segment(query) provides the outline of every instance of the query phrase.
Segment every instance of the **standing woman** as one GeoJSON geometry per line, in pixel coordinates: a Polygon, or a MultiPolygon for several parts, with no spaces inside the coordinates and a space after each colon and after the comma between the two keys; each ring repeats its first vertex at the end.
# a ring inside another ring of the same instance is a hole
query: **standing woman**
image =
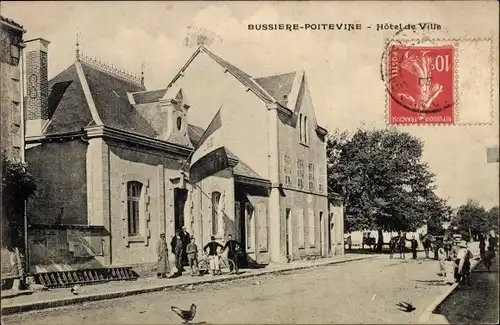
{"type": "Polygon", "coordinates": [[[158,278],[165,278],[167,274],[171,273],[170,272],[170,269],[168,257],[168,248],[165,238],[165,234],[163,233],[161,234],[160,235],[160,239],[158,240],[157,247],[157,255],[158,259],[157,268],[157,274],[158,278]]]}

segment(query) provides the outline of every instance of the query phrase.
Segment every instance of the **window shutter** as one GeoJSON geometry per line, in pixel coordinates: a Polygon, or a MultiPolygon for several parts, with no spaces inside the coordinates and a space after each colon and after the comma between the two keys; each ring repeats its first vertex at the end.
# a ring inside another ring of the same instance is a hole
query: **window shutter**
{"type": "Polygon", "coordinates": [[[122,187],[122,223],[123,231],[122,236],[124,239],[126,248],[127,247],[129,247],[128,234],[128,206],[127,189],[127,185],[126,181],[121,183],[122,187]]]}

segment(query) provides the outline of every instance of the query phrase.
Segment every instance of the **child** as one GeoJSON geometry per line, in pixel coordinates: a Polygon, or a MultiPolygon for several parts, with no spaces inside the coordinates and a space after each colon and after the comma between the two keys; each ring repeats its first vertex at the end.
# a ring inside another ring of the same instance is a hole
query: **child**
{"type": "Polygon", "coordinates": [[[195,243],[195,238],[191,237],[191,242],[187,245],[186,249],[186,253],[188,258],[189,265],[191,269],[191,274],[192,276],[199,275],[198,266],[197,253],[198,255],[198,248],[196,244],[195,243]]]}

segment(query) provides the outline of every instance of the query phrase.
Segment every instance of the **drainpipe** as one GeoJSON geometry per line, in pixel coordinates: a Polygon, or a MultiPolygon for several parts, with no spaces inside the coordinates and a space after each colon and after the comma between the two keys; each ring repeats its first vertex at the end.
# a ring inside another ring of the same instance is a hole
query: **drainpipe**
{"type": "MultiPolygon", "coordinates": [[[[22,42],[18,45],[20,50],[19,60],[20,72],[20,102],[21,124],[21,161],[23,164],[26,162],[25,155],[25,137],[26,133],[25,126],[25,118],[24,95],[24,84],[25,80],[24,69],[24,53],[23,49],[27,46],[22,42]]],[[[29,272],[29,254],[28,229],[27,206],[27,200],[24,200],[23,207],[23,219],[24,241],[24,268],[23,281],[25,278],[29,272]]]]}

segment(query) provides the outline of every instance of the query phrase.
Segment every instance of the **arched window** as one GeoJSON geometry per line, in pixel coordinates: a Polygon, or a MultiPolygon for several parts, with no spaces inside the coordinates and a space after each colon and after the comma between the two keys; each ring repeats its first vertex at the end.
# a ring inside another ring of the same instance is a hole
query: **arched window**
{"type": "Polygon", "coordinates": [[[128,236],[135,236],[139,235],[140,229],[139,225],[140,219],[140,206],[142,187],[142,183],[135,181],[127,182],[127,199],[128,231],[128,236]]]}
{"type": "Polygon", "coordinates": [[[212,193],[212,234],[214,235],[218,234],[219,220],[219,205],[221,196],[220,192],[215,191],[213,192],[212,193]]]}

